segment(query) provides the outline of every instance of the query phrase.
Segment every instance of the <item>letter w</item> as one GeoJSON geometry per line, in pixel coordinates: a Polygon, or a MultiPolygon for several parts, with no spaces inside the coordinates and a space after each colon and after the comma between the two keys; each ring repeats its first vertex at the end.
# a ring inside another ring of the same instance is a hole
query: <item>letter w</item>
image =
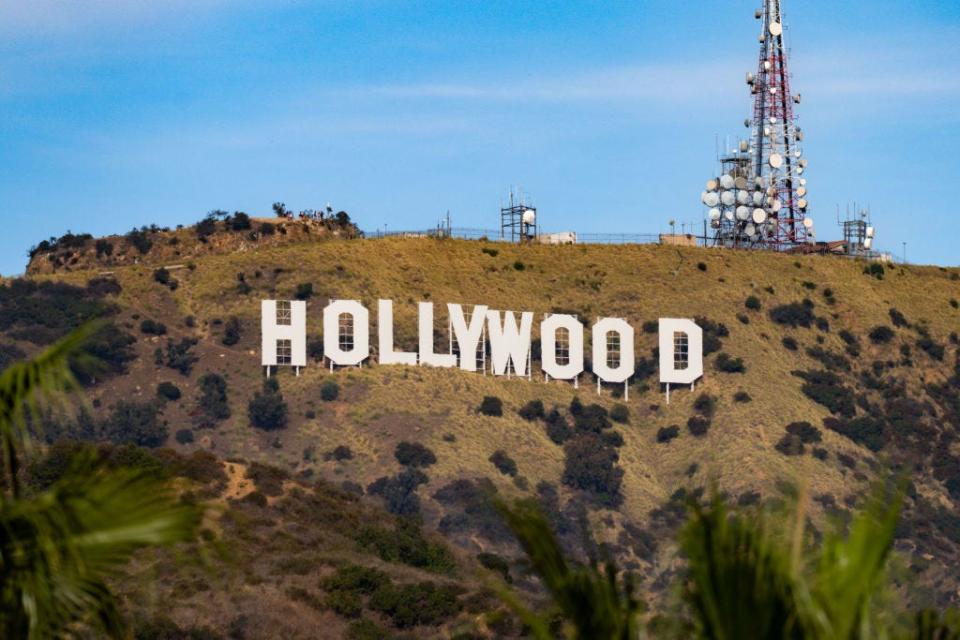
{"type": "Polygon", "coordinates": [[[527,359],[530,351],[531,341],[531,331],[533,316],[533,312],[522,312],[520,325],[518,329],[514,312],[505,312],[501,323],[500,312],[495,310],[488,310],[487,316],[493,375],[507,375],[509,362],[512,361],[514,372],[521,377],[527,375],[527,359]]]}

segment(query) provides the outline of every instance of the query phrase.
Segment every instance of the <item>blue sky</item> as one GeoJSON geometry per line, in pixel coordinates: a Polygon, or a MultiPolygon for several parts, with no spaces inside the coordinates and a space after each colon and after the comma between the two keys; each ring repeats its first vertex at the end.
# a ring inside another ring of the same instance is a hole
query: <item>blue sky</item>
{"type": "MultiPolygon", "coordinates": [[[[0,215],[7,224],[0,242],[0,274],[20,273],[30,245],[62,232],[118,233],[143,224],[192,223],[214,208],[265,214],[276,199],[293,208],[318,208],[327,202],[350,212],[363,229],[428,228],[449,209],[456,226],[496,228],[499,204],[511,186],[522,186],[540,210],[542,227],[551,230],[658,232],[671,219],[700,223],[702,182],[714,172],[716,137],[740,135],[751,104],[742,76],[757,65],[755,0],[646,1],[358,0],[172,0],[0,1],[0,215]]],[[[835,208],[854,201],[871,204],[880,248],[900,254],[906,240],[909,261],[958,265],[960,191],[960,3],[929,0],[784,0],[794,86],[804,97],[798,111],[805,138],[811,208],[820,240],[836,236],[835,208]]]]}

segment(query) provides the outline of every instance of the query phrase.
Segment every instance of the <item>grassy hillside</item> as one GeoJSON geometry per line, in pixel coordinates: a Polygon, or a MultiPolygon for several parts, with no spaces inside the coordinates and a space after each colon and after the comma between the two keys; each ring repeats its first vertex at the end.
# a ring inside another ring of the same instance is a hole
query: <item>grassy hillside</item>
{"type": "MultiPolygon", "coordinates": [[[[157,264],[115,265],[109,278],[120,286],[93,284],[102,268],[32,276],[36,289],[9,283],[6,300],[31,301],[18,311],[0,312],[0,353],[30,352],[69,323],[95,311],[78,309],[51,328],[37,309],[47,281],[81,288],[110,311],[117,328],[134,336],[133,358],[88,388],[92,425],[86,436],[123,439],[122,416],[110,419],[118,402],[155,403],[157,383],[168,380],[183,392],[179,400],[158,403],[159,420],[167,425],[166,445],[184,453],[205,449],[225,459],[272,464],[304,482],[319,479],[377,495],[365,499],[397,512],[420,512],[428,529],[438,530],[467,557],[486,551],[514,557],[517,550],[482,500],[487,479],[499,494],[538,498],[576,547],[579,514],[587,514],[594,537],[609,544],[621,563],[639,570],[651,595],[662,590],[678,562],[667,536],[683,516],[682,501],[713,483],[743,505],[782,501],[802,489],[814,499],[816,528],[844,517],[873,480],[892,470],[910,473],[911,493],[899,543],[915,599],[942,605],[958,599],[955,571],[960,545],[960,361],[958,355],[960,269],[888,265],[883,273],[865,273],[865,263],[836,258],[655,246],[517,246],[483,242],[421,239],[345,240],[304,238],[301,242],[247,246],[243,251],[211,252],[157,280],[157,264]],[[374,312],[377,298],[393,299],[398,346],[415,349],[417,300],[435,301],[438,327],[446,327],[444,302],[481,303],[500,309],[577,313],[588,325],[598,316],[623,316],[637,328],[638,371],[626,402],[611,385],[598,393],[592,376],[582,376],[579,390],[564,382],[545,383],[537,366],[531,381],[424,368],[369,365],[331,372],[318,361],[299,375],[283,370],[277,378],[289,414],[285,428],[269,431],[251,427],[247,404],[264,383],[259,361],[259,300],[293,297],[302,283],[309,283],[308,336],[320,337],[323,307],[330,298],[358,298],[374,312]],[[641,328],[661,316],[702,318],[713,344],[697,391],[676,390],[669,406],[645,363],[651,359],[657,336],[641,328]],[[230,417],[208,420],[198,406],[201,377],[212,372],[225,377],[230,417]],[[394,454],[400,442],[418,443],[433,452],[437,462],[419,468],[426,477],[411,480],[394,454]],[[198,358],[186,374],[169,367],[168,344],[197,339],[186,351],[198,358]],[[517,410],[538,399],[555,417],[524,419],[517,410]],[[486,416],[477,409],[485,395],[503,400],[503,416],[486,416]],[[502,474],[489,459],[499,450],[517,465],[515,475],[502,474]],[[627,422],[611,422],[606,414],[621,404],[629,409],[627,422]],[[165,325],[162,336],[142,333],[144,319],[165,325]],[[339,388],[337,399],[325,401],[320,391],[329,380],[339,388]],[[740,358],[744,371],[720,371],[717,364],[740,358]],[[595,482],[575,479],[606,468],[613,470],[595,482]],[[239,340],[228,346],[223,337],[239,328],[239,340]],[[569,469],[579,455],[586,469],[569,469]]],[[[68,436],[75,426],[57,426],[68,436]]]]}

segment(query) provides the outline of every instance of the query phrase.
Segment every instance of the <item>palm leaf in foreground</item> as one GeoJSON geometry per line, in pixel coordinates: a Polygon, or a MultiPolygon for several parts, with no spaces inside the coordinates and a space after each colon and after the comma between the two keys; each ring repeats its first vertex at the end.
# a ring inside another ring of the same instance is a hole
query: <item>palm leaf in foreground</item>
{"type": "Polygon", "coordinates": [[[72,387],[69,363],[91,332],[90,328],[71,335],[34,360],[13,365],[0,375],[0,425],[9,490],[0,503],[0,632],[4,638],[43,638],[59,636],[77,624],[90,624],[115,637],[121,634],[123,625],[115,599],[106,582],[112,570],[120,567],[137,548],[193,539],[202,514],[198,508],[178,503],[175,495],[163,481],[130,469],[110,469],[96,462],[90,453],[79,457],[64,476],[47,490],[29,497],[21,497],[16,476],[22,449],[30,443],[24,419],[27,409],[72,387]]]}
{"type": "MultiPolygon", "coordinates": [[[[636,595],[632,576],[626,575],[621,582],[614,564],[606,562],[602,568],[594,562],[586,566],[573,565],[564,558],[564,553],[545,518],[534,505],[521,502],[510,507],[499,501],[498,509],[526,553],[533,568],[539,575],[568,626],[568,637],[580,640],[596,639],[633,640],[639,636],[638,619],[643,607],[636,595]]],[[[504,597],[534,634],[541,639],[551,639],[556,636],[549,631],[549,624],[546,619],[527,610],[509,592],[504,592],[504,597]]]]}

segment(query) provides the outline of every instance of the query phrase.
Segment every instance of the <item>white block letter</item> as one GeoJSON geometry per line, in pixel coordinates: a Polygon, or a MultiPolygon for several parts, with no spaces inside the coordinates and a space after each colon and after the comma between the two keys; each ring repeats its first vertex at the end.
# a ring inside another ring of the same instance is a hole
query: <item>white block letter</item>
{"type": "Polygon", "coordinates": [[[351,300],[331,300],[324,310],[323,318],[324,336],[324,353],[334,364],[343,366],[358,365],[369,356],[369,314],[367,310],[359,301],[351,300]],[[342,348],[340,342],[340,319],[343,314],[349,316],[350,331],[348,343],[352,343],[352,348],[342,348]]]}
{"type": "Polygon", "coordinates": [[[392,301],[381,299],[378,303],[378,326],[379,348],[379,364],[398,364],[415,365],[417,361],[417,354],[413,352],[394,351],[394,342],[392,301]]]}
{"type": "Polygon", "coordinates": [[[454,336],[460,352],[460,368],[467,371],[475,371],[479,344],[483,330],[483,324],[486,318],[487,307],[483,305],[475,305],[473,309],[469,326],[466,324],[461,304],[448,304],[448,311],[453,329],[454,336]]]}
{"type": "Polygon", "coordinates": [[[691,384],[703,376],[703,333],[701,328],[691,320],[687,319],[659,318],[659,341],[660,383],[691,384]]]}
{"type": "Polygon", "coordinates": [[[513,312],[505,312],[502,325],[500,318],[500,312],[495,310],[487,311],[488,329],[490,339],[492,367],[494,375],[506,375],[509,361],[513,361],[513,369],[517,375],[524,376],[527,372],[527,360],[530,350],[533,312],[522,312],[519,329],[513,312]]]}
{"type": "Polygon", "coordinates": [[[593,353],[593,372],[604,382],[616,383],[625,382],[633,375],[635,366],[634,357],[634,331],[632,326],[623,319],[615,318],[602,318],[594,325],[592,331],[593,353]],[[616,368],[610,367],[607,362],[608,352],[607,337],[608,333],[617,333],[619,337],[619,361],[616,368]]]}
{"type": "Polygon", "coordinates": [[[418,326],[419,340],[419,351],[420,363],[432,366],[449,368],[456,366],[456,357],[453,353],[439,354],[434,352],[434,335],[433,302],[420,302],[418,306],[419,310],[418,326]]]}
{"type": "Polygon", "coordinates": [[[306,301],[287,301],[263,300],[261,304],[261,344],[262,366],[288,365],[293,366],[306,366],[306,301]],[[283,362],[278,362],[278,346],[280,346],[285,357],[283,362]]]}
{"type": "Polygon", "coordinates": [[[573,315],[557,314],[548,316],[541,324],[542,366],[545,373],[558,380],[570,380],[582,373],[584,366],[584,337],[582,324],[573,315]],[[562,365],[557,363],[557,333],[558,329],[566,329],[568,337],[567,341],[568,357],[567,363],[562,365]]]}

